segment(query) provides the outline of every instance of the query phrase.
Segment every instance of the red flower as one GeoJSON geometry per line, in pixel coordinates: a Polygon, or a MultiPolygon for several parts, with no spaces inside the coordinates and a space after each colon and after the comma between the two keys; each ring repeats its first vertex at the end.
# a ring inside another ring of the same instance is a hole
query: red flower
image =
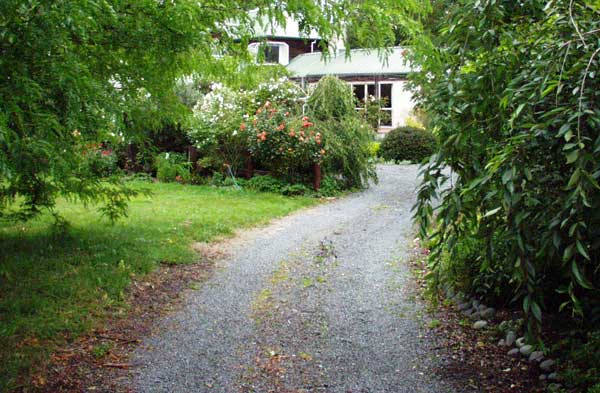
{"type": "Polygon", "coordinates": [[[285,124],[283,123],[281,123],[277,128],[278,131],[283,131],[281,130],[285,129],[285,124]]]}

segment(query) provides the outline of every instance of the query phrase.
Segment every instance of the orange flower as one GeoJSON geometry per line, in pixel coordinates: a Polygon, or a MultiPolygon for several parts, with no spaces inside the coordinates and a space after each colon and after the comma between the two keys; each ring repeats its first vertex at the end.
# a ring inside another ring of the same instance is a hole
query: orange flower
{"type": "Polygon", "coordinates": [[[241,131],[245,131],[247,127],[245,123],[241,123],[240,128],[241,131]]]}
{"type": "Polygon", "coordinates": [[[285,117],[289,116],[290,113],[289,112],[285,112],[284,116],[287,116],[285,117]]]}
{"type": "Polygon", "coordinates": [[[283,123],[281,123],[277,128],[278,131],[283,131],[281,130],[285,129],[285,124],[283,123]]]}
{"type": "Polygon", "coordinates": [[[320,152],[321,155],[325,155],[326,153],[325,149],[321,149],[320,152]]]}
{"type": "Polygon", "coordinates": [[[265,108],[267,108],[271,105],[270,101],[266,101],[264,105],[265,108]]]}
{"type": "Polygon", "coordinates": [[[295,137],[296,135],[295,131],[293,130],[292,129],[289,133],[290,138],[291,137],[295,137]]]}

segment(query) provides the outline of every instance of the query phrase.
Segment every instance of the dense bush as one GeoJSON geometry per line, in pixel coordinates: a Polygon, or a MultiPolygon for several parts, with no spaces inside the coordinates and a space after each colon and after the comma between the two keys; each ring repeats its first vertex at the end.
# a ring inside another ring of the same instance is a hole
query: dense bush
{"type": "Polygon", "coordinates": [[[263,106],[259,108],[249,122],[243,122],[240,128],[247,141],[248,148],[252,155],[264,167],[270,170],[277,176],[292,182],[296,182],[312,170],[313,164],[322,162],[326,152],[321,134],[315,130],[314,125],[308,117],[293,116],[287,109],[281,109],[267,101],[263,106]]]}
{"type": "Polygon", "coordinates": [[[516,299],[528,317],[530,334],[538,333],[544,311],[559,312],[585,326],[591,326],[600,319],[600,195],[598,182],[600,178],[600,79],[597,74],[600,64],[600,20],[597,7],[588,2],[527,0],[520,2],[470,0],[461,2],[437,0],[435,10],[444,10],[431,16],[427,32],[412,57],[419,70],[413,77],[420,87],[418,100],[440,140],[440,147],[424,171],[417,212],[423,236],[432,236],[436,245],[430,255],[431,278],[439,282],[449,279],[441,265],[445,251],[458,256],[448,262],[458,267],[470,263],[470,254],[462,257],[457,248],[477,238],[486,262],[463,279],[471,282],[506,268],[512,285],[504,287],[506,298],[516,299]]]}
{"type": "Polygon", "coordinates": [[[431,132],[422,129],[407,127],[399,127],[390,131],[385,137],[380,147],[379,156],[388,161],[393,161],[397,163],[402,161],[419,162],[432,155],[436,148],[436,138],[431,132]]]}
{"type": "Polygon", "coordinates": [[[268,192],[291,196],[305,195],[313,192],[305,185],[300,183],[292,184],[265,174],[264,176],[256,176],[248,180],[243,183],[246,188],[262,192],[268,192]]]}
{"type": "Polygon", "coordinates": [[[325,144],[327,153],[323,160],[323,166],[326,174],[342,177],[345,188],[367,187],[369,180],[377,180],[374,164],[370,158],[369,144],[375,137],[369,124],[362,119],[355,109],[355,100],[350,85],[335,77],[328,76],[321,79],[307,102],[308,112],[315,121],[315,127],[322,134],[325,144]]]}
{"type": "Polygon", "coordinates": [[[159,180],[163,182],[188,182],[190,179],[190,164],[187,159],[187,157],[183,154],[171,152],[165,152],[167,153],[162,153],[156,156],[155,160],[156,170],[156,175],[159,180]]]}

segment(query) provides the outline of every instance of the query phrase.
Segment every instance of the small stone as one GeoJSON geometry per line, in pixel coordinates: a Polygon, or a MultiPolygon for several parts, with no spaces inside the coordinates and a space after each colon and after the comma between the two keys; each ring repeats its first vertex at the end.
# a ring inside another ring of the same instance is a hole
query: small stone
{"type": "Polygon", "coordinates": [[[487,306],[483,304],[479,304],[479,306],[477,306],[477,310],[481,312],[482,311],[488,308],[487,307],[487,306]]]}
{"type": "Polygon", "coordinates": [[[469,315],[470,319],[474,320],[478,320],[482,317],[481,316],[479,311],[477,311],[473,312],[470,316],[469,315]]]}
{"type": "Polygon", "coordinates": [[[477,300],[473,300],[472,303],[473,307],[476,308],[480,305],[480,302],[477,300]]]}
{"type": "Polygon", "coordinates": [[[541,351],[533,351],[529,356],[529,362],[533,363],[534,362],[540,362],[543,358],[543,352],[541,351]]]}
{"type": "Polygon", "coordinates": [[[523,337],[518,338],[515,342],[516,346],[520,348],[521,347],[525,345],[525,338],[523,337]]]}
{"type": "Polygon", "coordinates": [[[488,324],[487,321],[479,320],[473,324],[473,328],[477,330],[479,330],[485,328],[487,325],[488,324]]]}
{"type": "Polygon", "coordinates": [[[505,340],[504,339],[500,339],[498,343],[498,346],[506,346],[505,340]]]}
{"type": "Polygon", "coordinates": [[[546,359],[540,363],[540,368],[544,371],[550,371],[553,367],[555,363],[554,360],[550,359],[546,359]]]}
{"type": "Polygon", "coordinates": [[[560,378],[558,378],[558,374],[555,372],[548,374],[548,380],[551,380],[556,381],[560,378]]]}
{"type": "Polygon", "coordinates": [[[539,376],[539,380],[541,381],[545,381],[547,379],[547,375],[546,374],[542,374],[539,376]]]}
{"type": "Polygon", "coordinates": [[[508,331],[505,341],[507,346],[511,346],[515,343],[516,337],[516,333],[512,331],[508,331]]]}
{"type": "Polygon", "coordinates": [[[487,319],[493,318],[493,317],[495,314],[495,309],[490,307],[491,308],[487,308],[482,311],[480,309],[480,314],[482,318],[487,319]]]}
{"type": "Polygon", "coordinates": [[[529,356],[533,351],[533,346],[531,345],[523,345],[519,350],[522,355],[525,356],[529,356]]]}
{"type": "Polygon", "coordinates": [[[470,308],[470,304],[468,303],[460,303],[458,306],[458,310],[461,311],[465,310],[469,308],[470,308]]]}
{"type": "Polygon", "coordinates": [[[549,385],[548,386],[548,391],[551,392],[558,392],[562,387],[562,385],[557,383],[553,383],[549,385]]]}
{"type": "Polygon", "coordinates": [[[510,350],[509,350],[507,354],[510,356],[515,356],[519,354],[519,350],[518,348],[514,348],[510,350]]]}
{"type": "Polygon", "coordinates": [[[465,309],[464,314],[467,316],[469,316],[473,314],[474,310],[471,308],[470,308],[466,310],[465,309]]]}

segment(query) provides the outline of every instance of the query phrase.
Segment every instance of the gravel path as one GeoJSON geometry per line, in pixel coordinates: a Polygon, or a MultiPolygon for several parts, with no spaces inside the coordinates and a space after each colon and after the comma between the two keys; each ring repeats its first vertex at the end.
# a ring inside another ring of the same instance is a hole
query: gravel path
{"type": "Polygon", "coordinates": [[[214,277],[196,291],[191,292],[182,310],[162,321],[157,334],[147,339],[136,353],[133,362],[139,365],[133,375],[133,390],[140,392],[451,392],[451,388],[433,374],[432,369],[436,364],[434,347],[426,332],[423,311],[410,292],[411,275],[404,261],[412,241],[411,208],[414,202],[417,167],[405,166],[379,166],[380,183],[363,192],[286,217],[266,227],[248,231],[231,243],[230,256],[223,261],[214,277]]]}

